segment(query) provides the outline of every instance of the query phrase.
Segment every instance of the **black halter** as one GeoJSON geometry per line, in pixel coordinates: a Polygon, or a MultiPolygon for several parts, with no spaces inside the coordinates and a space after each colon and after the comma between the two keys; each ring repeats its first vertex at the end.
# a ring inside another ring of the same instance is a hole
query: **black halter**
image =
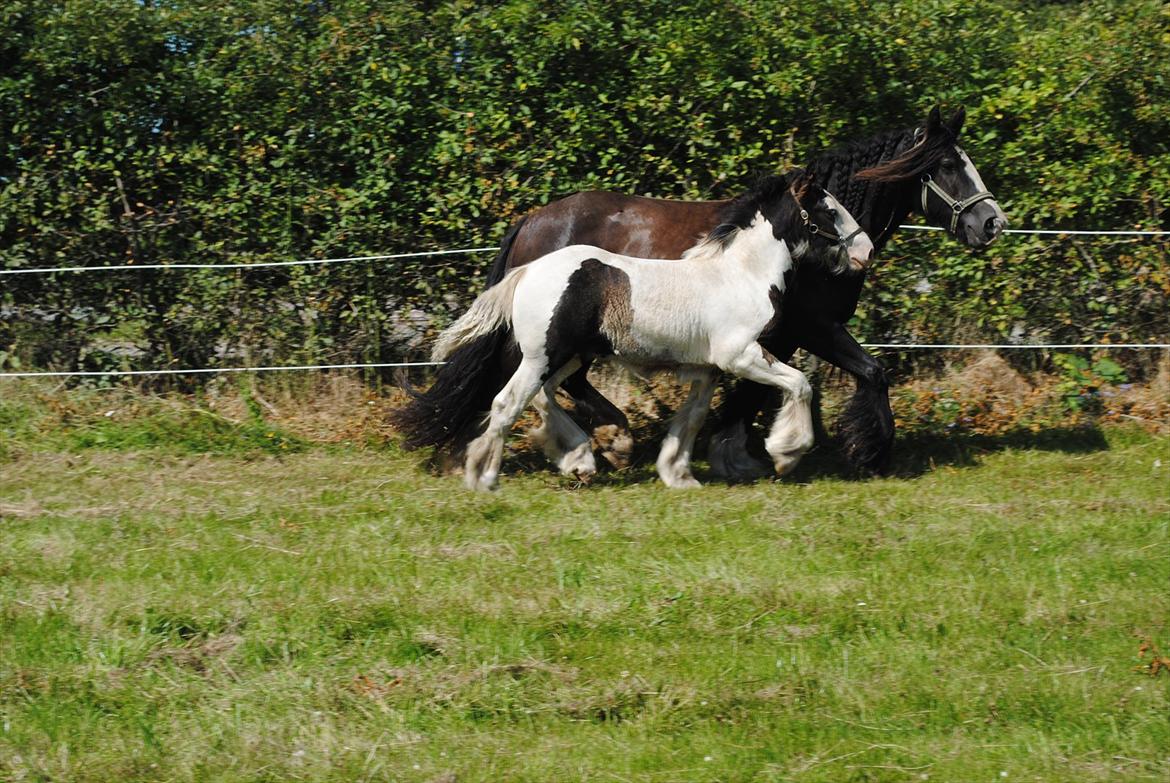
{"type": "Polygon", "coordinates": [[[933,180],[930,174],[923,174],[921,180],[922,184],[921,199],[923,217],[927,215],[928,196],[932,190],[940,196],[943,200],[949,204],[952,212],[949,230],[952,235],[956,234],[957,224],[960,217],[967,209],[984,200],[995,199],[990,191],[980,191],[965,199],[957,199],[949,194],[933,180]]]}
{"type": "Polygon", "coordinates": [[[803,224],[807,229],[811,235],[818,235],[823,237],[832,242],[842,245],[847,245],[855,237],[863,231],[862,227],[860,226],[846,237],[842,237],[838,234],[834,232],[820,227],[811,221],[809,213],[802,206],[800,213],[803,224]]]}

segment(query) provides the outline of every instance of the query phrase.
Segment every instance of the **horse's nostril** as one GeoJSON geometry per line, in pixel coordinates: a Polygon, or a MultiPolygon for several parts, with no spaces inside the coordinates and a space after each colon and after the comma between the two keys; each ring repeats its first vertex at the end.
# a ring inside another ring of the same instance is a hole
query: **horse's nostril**
{"type": "Polygon", "coordinates": [[[986,220],[984,226],[985,235],[989,237],[995,237],[1001,232],[1004,224],[998,217],[991,217],[986,220]]]}

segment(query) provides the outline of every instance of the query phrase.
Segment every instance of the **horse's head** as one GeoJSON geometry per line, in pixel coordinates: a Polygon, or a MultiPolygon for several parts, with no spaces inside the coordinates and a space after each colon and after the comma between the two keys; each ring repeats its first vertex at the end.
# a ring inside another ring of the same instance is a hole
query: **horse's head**
{"type": "Polygon", "coordinates": [[[998,237],[1007,225],[1007,217],[983,182],[972,161],[958,145],[957,140],[965,118],[965,110],[961,107],[946,124],[942,123],[938,106],[929,113],[924,133],[924,144],[933,137],[937,140],[938,152],[934,166],[920,175],[921,189],[918,207],[928,222],[948,229],[952,235],[974,248],[986,247],[998,237]]]}
{"type": "Polygon", "coordinates": [[[718,247],[725,249],[743,232],[751,228],[761,216],[770,229],[772,238],[786,245],[793,262],[809,261],[823,264],[832,273],[864,270],[870,262],[875,248],[872,241],[848,210],[816,183],[815,178],[801,169],[793,169],[784,175],[763,177],[750,191],[728,202],[721,214],[721,222],[688,255],[703,247],[718,247]]]}
{"type": "Polygon", "coordinates": [[[877,182],[912,182],[917,189],[913,208],[930,224],[947,229],[953,236],[973,248],[979,249],[990,245],[1008,225],[1007,217],[985,185],[971,160],[958,144],[958,137],[965,119],[965,109],[959,108],[949,121],[943,122],[937,105],[930,111],[925,125],[915,130],[909,148],[895,159],[859,172],[856,177],[877,182]]]}
{"type": "Polygon", "coordinates": [[[874,246],[869,236],[864,232],[851,213],[809,175],[797,173],[786,195],[792,201],[791,214],[776,223],[777,237],[789,241],[793,259],[798,262],[807,258],[824,263],[832,274],[865,270],[873,258],[874,246]]]}

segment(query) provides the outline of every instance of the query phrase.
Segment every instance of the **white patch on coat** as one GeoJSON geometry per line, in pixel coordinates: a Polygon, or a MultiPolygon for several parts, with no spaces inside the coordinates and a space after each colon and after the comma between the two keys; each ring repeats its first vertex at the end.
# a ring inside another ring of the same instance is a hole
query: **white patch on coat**
{"type": "MultiPolygon", "coordinates": [[[[973,192],[989,191],[976,168],[967,154],[960,148],[956,148],[963,164],[964,173],[973,184],[973,192]]],[[[989,205],[994,211],[993,217],[999,221],[1001,229],[1007,225],[1007,216],[996,200],[992,198],[979,203],[989,205]]],[[[971,225],[966,214],[960,220],[965,231],[976,231],[982,234],[983,230],[982,225],[971,225]]]]}
{"type": "Polygon", "coordinates": [[[961,148],[956,148],[964,166],[964,172],[973,184],[973,190],[977,192],[988,190],[972,161],[966,153],[961,148]]]}

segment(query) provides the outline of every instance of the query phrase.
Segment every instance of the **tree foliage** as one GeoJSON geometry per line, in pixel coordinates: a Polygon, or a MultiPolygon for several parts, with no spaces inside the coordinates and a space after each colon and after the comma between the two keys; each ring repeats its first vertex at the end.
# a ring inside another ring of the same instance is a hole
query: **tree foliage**
{"type": "MultiPolygon", "coordinates": [[[[498,242],[509,222],[533,207],[578,189],[602,188],[676,198],[712,198],[736,194],[755,172],[786,169],[818,150],[883,129],[913,125],[934,103],[968,106],[965,146],[1017,227],[1166,228],[1170,182],[1170,11],[1152,0],[1074,2],[811,0],[801,3],[620,2],[288,0],[8,0],[0,18],[0,268],[272,261],[488,245],[498,242]]],[[[444,317],[479,289],[489,254],[247,271],[147,271],[2,277],[0,356],[39,366],[190,366],[235,360],[393,360],[412,352],[422,311],[444,317]]],[[[1007,237],[979,256],[935,234],[898,239],[875,270],[858,316],[857,332],[866,338],[1143,339],[1168,335],[1166,241],[1007,237]]]]}

